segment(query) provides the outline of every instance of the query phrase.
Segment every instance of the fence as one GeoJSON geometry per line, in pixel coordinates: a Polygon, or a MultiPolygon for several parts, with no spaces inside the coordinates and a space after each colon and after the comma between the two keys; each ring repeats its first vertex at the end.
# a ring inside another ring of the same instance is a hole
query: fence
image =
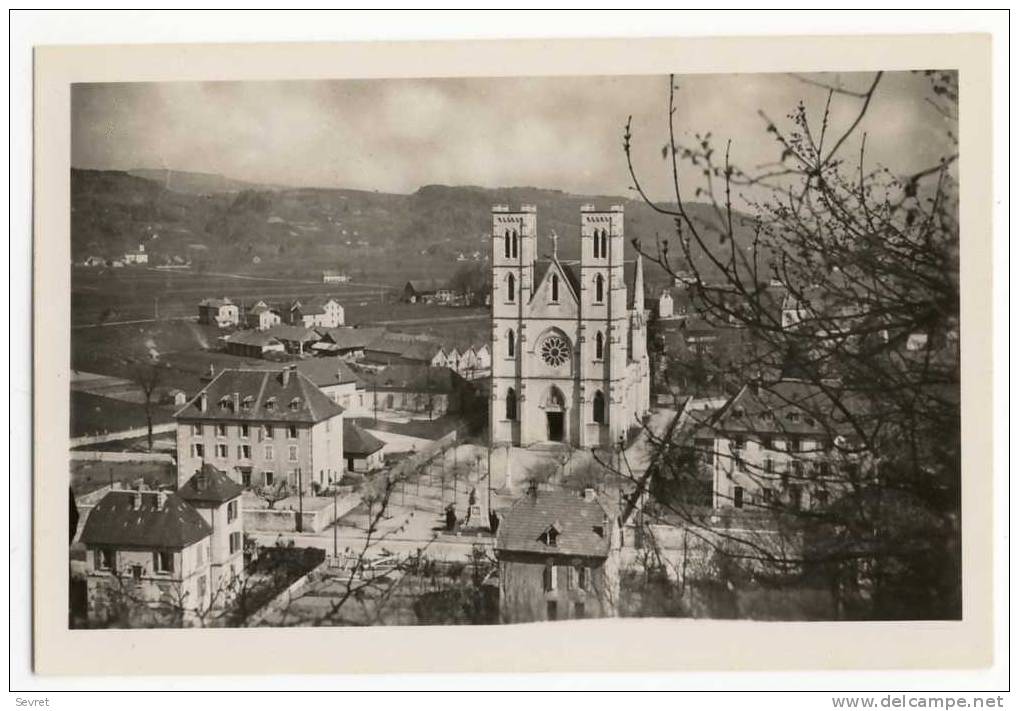
{"type": "Polygon", "coordinates": [[[175,460],[173,454],[161,452],[118,452],[91,450],[71,450],[69,459],[80,461],[119,462],[161,462],[173,464],[175,460]]]}

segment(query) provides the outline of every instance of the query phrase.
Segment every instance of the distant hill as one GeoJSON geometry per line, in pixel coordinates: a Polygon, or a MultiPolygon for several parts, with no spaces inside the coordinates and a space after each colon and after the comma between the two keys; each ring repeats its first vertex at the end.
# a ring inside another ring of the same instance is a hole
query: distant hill
{"type": "Polygon", "coordinates": [[[134,169],[126,172],[130,175],[150,180],[176,192],[202,195],[211,193],[224,192],[239,192],[243,190],[276,190],[285,189],[289,186],[260,184],[237,180],[217,174],[173,170],[167,169],[134,169]]]}
{"type": "MultiPolygon", "coordinates": [[[[561,258],[577,257],[581,205],[590,203],[602,207],[621,204],[626,210],[627,260],[635,255],[629,239],[640,239],[645,250],[653,250],[657,235],[670,238],[672,259],[681,257],[672,217],[660,214],[642,202],[621,197],[576,195],[556,190],[528,187],[494,188],[428,185],[409,195],[343,189],[270,188],[209,174],[144,170],[126,172],[71,169],[72,255],[76,260],[91,255],[110,258],[144,243],[155,265],[177,257],[191,259],[196,267],[245,272],[313,275],[325,268],[345,268],[354,275],[395,281],[404,277],[450,276],[460,252],[470,259],[474,253],[490,254],[491,205],[537,205],[540,255],[552,249],[548,236],[553,229],[558,234],[561,258]]],[[[692,204],[687,208],[697,221],[716,220],[709,205],[692,204]]],[[[659,268],[646,270],[652,283],[665,277],[659,268]]],[[[737,236],[741,250],[749,243],[749,231],[737,236]]],[[[706,257],[699,266],[709,268],[706,257]]]]}

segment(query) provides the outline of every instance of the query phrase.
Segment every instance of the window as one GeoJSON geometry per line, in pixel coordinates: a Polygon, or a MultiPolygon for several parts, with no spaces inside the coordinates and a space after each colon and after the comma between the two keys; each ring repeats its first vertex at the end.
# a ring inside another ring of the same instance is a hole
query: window
{"type": "Polygon", "coordinates": [[[746,460],[741,457],[737,456],[736,459],[737,470],[740,472],[747,472],[748,468],[746,460]]]}
{"type": "Polygon", "coordinates": [[[800,413],[796,410],[788,412],[788,420],[791,422],[800,422],[800,413]]]}
{"type": "Polygon", "coordinates": [[[246,488],[251,488],[251,473],[250,469],[245,469],[241,471],[242,486],[246,488]]]}
{"type": "Polygon", "coordinates": [[[196,562],[199,566],[203,565],[204,555],[204,549],[200,544],[196,549],[196,562]]]}
{"type": "Polygon", "coordinates": [[[227,437],[227,425],[223,424],[216,424],[216,433],[217,437],[227,437]]]}
{"type": "Polygon", "coordinates": [[[294,445],[290,445],[288,449],[289,461],[294,462],[298,462],[298,446],[294,445]]]}
{"type": "Polygon", "coordinates": [[[546,610],[546,616],[548,621],[554,621],[558,619],[558,608],[557,601],[551,600],[547,601],[546,610]]]}
{"type": "Polygon", "coordinates": [[[264,435],[264,439],[268,440],[272,440],[274,432],[272,426],[264,426],[263,431],[264,435]]]}
{"type": "Polygon", "coordinates": [[[95,550],[95,566],[97,570],[104,570],[114,572],[116,571],[116,555],[114,550],[109,548],[104,548],[95,550]]]}
{"type": "Polygon", "coordinates": [[[227,521],[228,523],[232,522],[237,519],[238,515],[239,502],[236,499],[227,503],[227,521]]]}
{"type": "Polygon", "coordinates": [[[298,439],[298,429],[296,425],[290,425],[288,428],[288,439],[298,439]]]}
{"type": "Polygon", "coordinates": [[[550,564],[544,568],[543,577],[543,587],[546,592],[549,592],[557,590],[557,566],[550,564]]]}
{"type": "Polygon", "coordinates": [[[290,400],[289,405],[290,410],[295,412],[299,410],[301,405],[301,398],[295,397],[290,400]]]}
{"type": "Polygon", "coordinates": [[[266,401],[264,406],[267,411],[275,411],[276,407],[277,401],[275,397],[269,397],[266,401]]]}
{"type": "Polygon", "coordinates": [[[229,553],[234,554],[242,549],[242,533],[238,531],[230,534],[229,539],[229,553]]]}
{"type": "Polygon", "coordinates": [[[132,565],[131,570],[132,578],[135,583],[140,583],[143,573],[143,567],[140,565],[132,565]]]}
{"type": "Polygon", "coordinates": [[[582,602],[574,602],[574,619],[583,619],[585,616],[585,604],[582,602]]]}
{"type": "Polygon", "coordinates": [[[771,488],[765,487],[761,489],[762,502],[765,506],[769,506],[773,505],[774,499],[774,494],[771,488]]]}
{"type": "Polygon", "coordinates": [[[241,438],[246,439],[250,436],[249,426],[245,424],[239,426],[239,433],[241,438]]]}
{"type": "Polygon", "coordinates": [[[517,418],[517,400],[515,392],[513,388],[508,388],[506,396],[506,419],[514,422],[517,418]]]}
{"type": "Polygon", "coordinates": [[[507,357],[515,357],[516,345],[516,340],[514,331],[511,328],[507,333],[507,357]]]}
{"type": "Polygon", "coordinates": [[[244,397],[242,401],[241,406],[243,410],[249,410],[253,407],[254,399],[251,395],[244,397]]]}
{"type": "Polygon", "coordinates": [[[199,436],[203,436],[203,425],[199,423],[195,423],[192,427],[194,435],[199,436]]]}
{"type": "Polygon", "coordinates": [[[830,475],[830,463],[826,461],[822,461],[818,463],[820,477],[823,479],[827,479],[830,475]]]}
{"type": "Polygon", "coordinates": [[[516,289],[515,284],[515,278],[513,274],[508,274],[506,281],[506,288],[507,292],[506,301],[512,303],[515,299],[515,293],[516,289]]]}
{"type": "Polygon", "coordinates": [[[192,456],[196,458],[204,458],[204,445],[200,444],[192,444],[192,456]]]}
{"type": "Polygon", "coordinates": [[[555,525],[551,525],[542,535],[542,540],[546,545],[554,547],[557,546],[559,531],[555,525]]]}
{"type": "Polygon", "coordinates": [[[791,462],[792,466],[792,470],[794,477],[798,478],[802,478],[804,473],[803,462],[799,460],[795,460],[791,462]]]}
{"type": "Polygon", "coordinates": [[[595,302],[599,303],[603,302],[604,298],[604,280],[603,275],[599,274],[595,278],[595,302]]]}
{"type": "Polygon", "coordinates": [[[216,444],[216,454],[217,458],[224,459],[228,457],[228,445],[224,444],[216,444]]]}
{"type": "Polygon", "coordinates": [[[600,258],[607,258],[607,235],[604,229],[603,231],[602,229],[600,239],[600,258]]]}
{"type": "Polygon", "coordinates": [[[512,246],[512,257],[517,259],[518,255],[518,238],[517,233],[514,229],[511,234],[512,246]]]}
{"type": "Polygon", "coordinates": [[[815,506],[822,508],[826,508],[828,504],[829,500],[829,496],[827,491],[823,489],[819,489],[814,494],[814,500],[815,506]]]}
{"type": "Polygon", "coordinates": [[[203,575],[198,578],[197,585],[198,598],[203,601],[205,600],[207,589],[207,583],[206,576],[203,575]]]}
{"type": "Polygon", "coordinates": [[[799,510],[802,505],[802,487],[798,485],[791,485],[789,488],[789,504],[792,509],[799,510]]]}
{"type": "Polygon", "coordinates": [[[551,301],[554,303],[559,301],[559,279],[558,275],[553,274],[551,280],[551,301]]]}
{"type": "Polygon", "coordinates": [[[251,460],[251,445],[238,445],[238,458],[244,460],[251,460]]]}
{"type": "Polygon", "coordinates": [[[801,443],[800,439],[796,437],[792,437],[789,441],[789,452],[801,452],[801,443]]]}
{"type": "Polygon", "coordinates": [[[174,556],[173,552],[167,551],[158,551],[153,553],[153,568],[156,573],[163,574],[168,574],[173,572],[174,568],[174,556]]]}
{"type": "Polygon", "coordinates": [[[774,471],[774,461],[769,457],[764,460],[764,469],[767,474],[772,474],[774,471]]]}
{"type": "Polygon", "coordinates": [[[508,259],[511,257],[511,240],[510,231],[506,229],[504,237],[504,257],[508,259]]]}
{"type": "Polygon", "coordinates": [[[595,360],[602,360],[604,356],[604,336],[600,331],[596,333],[595,344],[595,360]]]}
{"type": "Polygon", "coordinates": [[[595,423],[604,424],[605,422],[605,405],[603,391],[597,390],[594,396],[593,403],[593,419],[595,423]]]}
{"type": "Polygon", "coordinates": [[[274,453],[272,445],[266,445],[264,448],[264,459],[270,461],[274,459],[274,453]]]}
{"type": "Polygon", "coordinates": [[[744,500],[744,489],[740,486],[735,486],[733,493],[733,502],[735,508],[743,508],[744,500]]]}
{"type": "Polygon", "coordinates": [[[761,446],[763,449],[770,450],[774,449],[774,443],[773,439],[769,436],[764,436],[761,440],[761,446]]]}
{"type": "Polygon", "coordinates": [[[579,565],[574,569],[576,570],[577,586],[580,590],[587,590],[589,586],[589,569],[585,566],[579,565]]]}
{"type": "Polygon", "coordinates": [[[264,486],[270,487],[274,485],[274,472],[270,471],[264,471],[263,476],[264,486]]]}
{"type": "Polygon", "coordinates": [[[731,445],[733,450],[739,451],[745,449],[745,441],[744,437],[740,436],[733,436],[731,445]]]}

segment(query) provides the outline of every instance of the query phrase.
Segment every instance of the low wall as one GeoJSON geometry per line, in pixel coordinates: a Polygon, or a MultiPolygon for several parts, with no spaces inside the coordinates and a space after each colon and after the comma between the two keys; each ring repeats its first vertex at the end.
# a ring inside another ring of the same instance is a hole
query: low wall
{"type": "MultiPolygon", "coordinates": [[[[281,509],[245,508],[244,513],[244,527],[246,531],[291,533],[296,532],[296,525],[298,514],[296,510],[281,509]]],[[[316,510],[305,509],[301,517],[303,532],[318,533],[325,529],[334,519],[334,508],[331,503],[316,510]]],[[[341,517],[357,506],[362,501],[358,494],[352,493],[337,499],[336,518],[341,517]]]]}
{"type": "Polygon", "coordinates": [[[287,608],[302,589],[310,582],[326,570],[328,563],[328,558],[298,579],[264,606],[250,615],[245,626],[258,626],[270,615],[287,608]]]}
{"type": "Polygon", "coordinates": [[[70,460],[87,461],[118,462],[164,462],[172,464],[175,460],[172,454],[164,452],[119,452],[88,450],[70,450],[70,460]]]}
{"type": "MultiPolygon", "coordinates": [[[[147,436],[148,432],[147,427],[142,427],[122,431],[77,437],[71,439],[70,447],[72,448],[126,439],[138,438],[147,436]]],[[[176,423],[171,422],[153,426],[152,430],[153,436],[161,434],[175,433],[176,429],[176,423]]]]}

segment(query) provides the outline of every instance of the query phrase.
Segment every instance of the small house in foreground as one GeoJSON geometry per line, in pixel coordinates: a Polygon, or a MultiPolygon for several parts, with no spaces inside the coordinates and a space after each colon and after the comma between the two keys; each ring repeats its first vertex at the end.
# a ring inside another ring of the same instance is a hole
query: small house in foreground
{"type": "Polygon", "coordinates": [[[620,536],[616,519],[600,502],[592,489],[585,490],[582,495],[564,491],[544,491],[532,489],[514,504],[502,517],[498,525],[495,551],[499,564],[500,590],[500,615],[503,623],[511,623],[615,616],[618,607],[620,536]]]}

